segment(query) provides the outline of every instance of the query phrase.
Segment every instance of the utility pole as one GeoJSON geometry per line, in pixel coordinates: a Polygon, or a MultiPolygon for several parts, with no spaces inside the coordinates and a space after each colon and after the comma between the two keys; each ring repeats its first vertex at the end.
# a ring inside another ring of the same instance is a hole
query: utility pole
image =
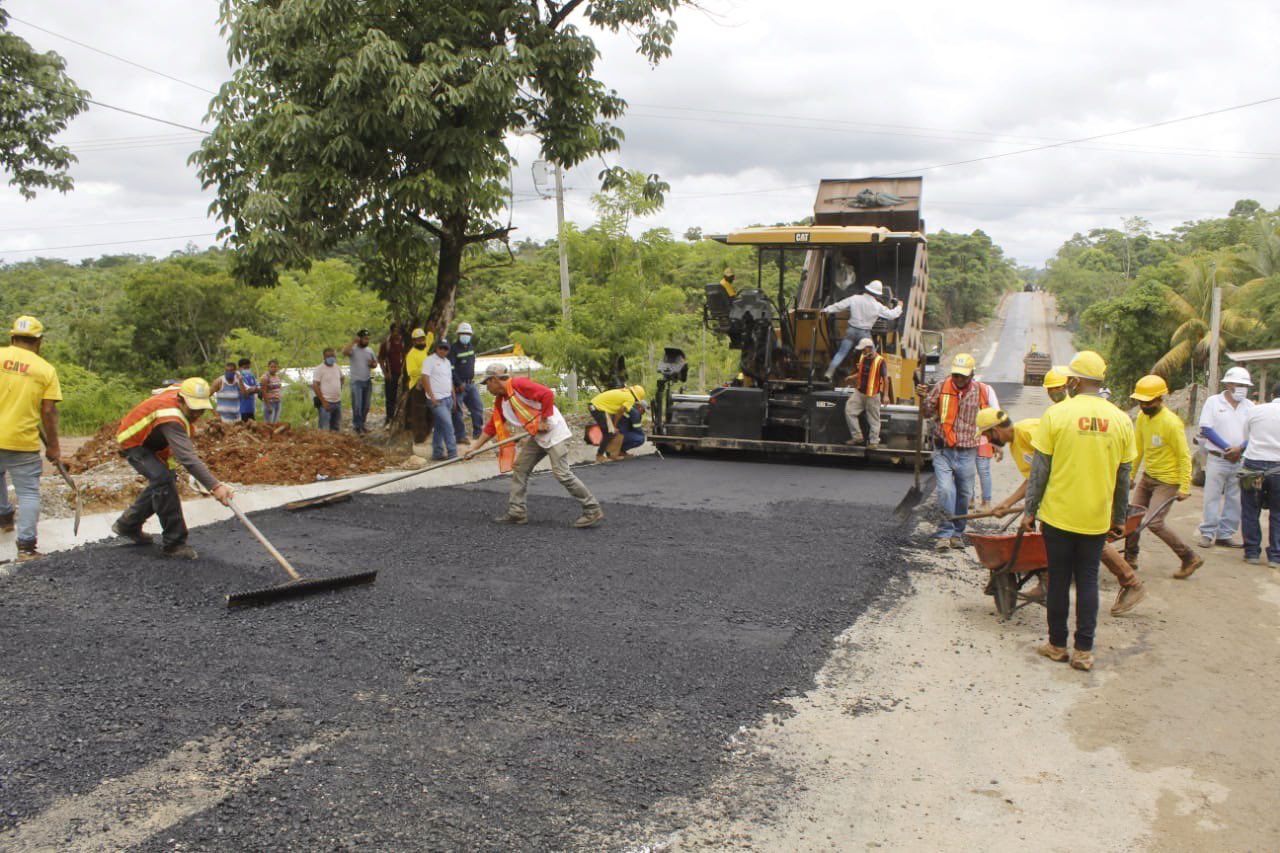
{"type": "MultiPolygon", "coordinates": [[[[1216,284],[1216,263],[1213,270],[1209,365],[1208,380],[1208,394],[1211,396],[1218,393],[1221,315],[1221,289],[1216,284]]],[[[1194,411],[1190,417],[1195,417],[1194,411]]]]}
{"type": "MultiPolygon", "coordinates": [[[[563,173],[561,166],[557,163],[554,170],[556,199],[559,267],[563,325],[566,332],[571,330],[572,326],[570,303],[570,291],[567,252],[565,234],[563,173]]],[[[576,371],[570,370],[566,378],[570,403],[576,403],[578,398],[578,383],[576,371]]]]}

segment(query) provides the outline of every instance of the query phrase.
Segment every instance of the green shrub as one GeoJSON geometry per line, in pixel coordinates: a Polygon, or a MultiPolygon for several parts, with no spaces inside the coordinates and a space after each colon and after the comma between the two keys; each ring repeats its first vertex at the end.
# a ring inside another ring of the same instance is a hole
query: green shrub
{"type": "Polygon", "coordinates": [[[148,394],[151,389],[129,382],[118,376],[104,377],[73,363],[54,363],[58,371],[63,400],[59,407],[60,433],[68,436],[93,434],[106,423],[117,421],[148,394]]]}

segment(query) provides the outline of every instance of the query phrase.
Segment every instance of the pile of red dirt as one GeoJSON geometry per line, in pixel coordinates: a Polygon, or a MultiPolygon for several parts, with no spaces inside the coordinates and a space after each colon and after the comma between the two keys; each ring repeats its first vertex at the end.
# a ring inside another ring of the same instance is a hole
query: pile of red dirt
{"type": "MultiPolygon", "coordinates": [[[[268,424],[251,421],[231,424],[215,421],[197,424],[194,440],[198,453],[219,479],[241,484],[298,484],[381,471],[387,467],[388,461],[383,452],[348,433],[337,433],[310,428],[293,429],[289,424],[268,424]]],[[[69,460],[69,468],[77,474],[119,458],[115,422],[104,426],[69,460]]]]}

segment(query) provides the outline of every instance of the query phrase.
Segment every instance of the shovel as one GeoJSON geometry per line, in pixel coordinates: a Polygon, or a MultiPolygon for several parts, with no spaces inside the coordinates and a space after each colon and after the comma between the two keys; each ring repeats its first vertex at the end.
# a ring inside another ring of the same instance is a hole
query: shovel
{"type": "Polygon", "coordinates": [[[78,530],[80,525],[82,510],[82,499],[79,487],[70,475],[68,470],[60,458],[56,463],[57,470],[68,487],[73,491],[75,500],[75,510],[73,526],[73,536],[78,535],[78,530]]]}
{"type": "MultiPolygon", "coordinates": [[[[289,511],[295,511],[331,505],[351,500],[354,495],[436,470],[465,460],[465,456],[461,455],[454,458],[420,469],[392,476],[380,482],[354,489],[341,491],[287,503],[283,507],[289,511]]],[[[483,447],[478,453],[484,453],[501,448],[528,437],[525,433],[483,447]]]]}
{"type": "Polygon", "coordinates": [[[914,484],[907,492],[894,510],[894,516],[900,520],[905,520],[932,492],[937,483],[935,477],[931,472],[923,486],[921,480],[923,452],[924,418],[921,414],[918,418],[914,472],[914,484]]]}

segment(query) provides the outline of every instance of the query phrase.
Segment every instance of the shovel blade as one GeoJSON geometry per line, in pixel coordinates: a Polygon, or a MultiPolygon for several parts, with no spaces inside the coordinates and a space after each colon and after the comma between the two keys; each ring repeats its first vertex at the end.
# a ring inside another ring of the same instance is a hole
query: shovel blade
{"type": "Polygon", "coordinates": [[[350,491],[344,491],[307,499],[296,500],[285,504],[284,508],[289,511],[295,511],[333,505],[351,500],[354,493],[350,491]]]}
{"type": "Polygon", "coordinates": [[[369,572],[365,572],[326,578],[305,579],[262,589],[226,595],[226,604],[228,608],[242,606],[264,605],[287,599],[295,598],[350,586],[371,583],[376,579],[377,570],[369,572]]]}
{"type": "Polygon", "coordinates": [[[904,520],[922,503],[931,495],[936,485],[936,478],[931,474],[924,478],[919,486],[913,485],[895,508],[893,514],[900,520],[904,520]]]}

